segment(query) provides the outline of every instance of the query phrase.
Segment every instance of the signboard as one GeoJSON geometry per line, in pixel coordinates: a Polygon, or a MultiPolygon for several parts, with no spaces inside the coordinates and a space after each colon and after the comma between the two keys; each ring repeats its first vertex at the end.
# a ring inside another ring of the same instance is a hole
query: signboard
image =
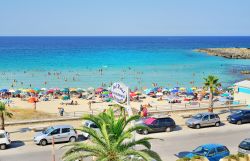
{"type": "Polygon", "coordinates": [[[117,82],[115,83],[111,86],[111,89],[112,95],[115,100],[116,101],[120,103],[124,103],[126,101],[128,94],[128,87],[127,87],[122,83],[117,82]]]}

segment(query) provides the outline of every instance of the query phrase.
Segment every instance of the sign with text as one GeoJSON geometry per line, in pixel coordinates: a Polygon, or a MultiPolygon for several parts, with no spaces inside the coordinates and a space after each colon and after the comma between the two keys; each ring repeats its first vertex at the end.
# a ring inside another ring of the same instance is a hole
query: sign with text
{"type": "Polygon", "coordinates": [[[112,95],[115,100],[120,103],[124,103],[126,101],[128,93],[128,87],[127,87],[122,83],[117,82],[113,84],[111,88],[112,95]]]}

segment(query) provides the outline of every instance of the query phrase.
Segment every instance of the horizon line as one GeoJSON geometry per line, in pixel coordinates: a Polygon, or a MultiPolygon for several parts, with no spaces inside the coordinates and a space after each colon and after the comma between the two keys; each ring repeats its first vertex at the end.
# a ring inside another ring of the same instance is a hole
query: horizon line
{"type": "Polygon", "coordinates": [[[250,37],[250,35],[0,35],[0,37],[250,37]]]}

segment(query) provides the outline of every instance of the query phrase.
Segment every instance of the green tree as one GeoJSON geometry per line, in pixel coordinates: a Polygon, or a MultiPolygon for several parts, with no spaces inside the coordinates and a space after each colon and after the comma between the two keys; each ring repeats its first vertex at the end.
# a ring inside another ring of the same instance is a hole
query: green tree
{"type": "Polygon", "coordinates": [[[203,79],[205,80],[204,85],[205,89],[209,90],[210,94],[209,92],[209,111],[213,112],[213,107],[214,103],[213,99],[215,91],[216,93],[217,87],[221,86],[220,85],[219,80],[216,76],[210,75],[206,78],[203,79]]]}
{"type": "Polygon", "coordinates": [[[0,126],[0,130],[5,130],[5,116],[10,117],[10,118],[14,115],[12,113],[8,112],[8,111],[4,103],[2,102],[0,102],[0,119],[1,121],[0,126]]]}
{"type": "Polygon", "coordinates": [[[109,110],[96,116],[90,115],[86,115],[82,118],[85,120],[89,120],[93,122],[97,125],[100,130],[100,133],[88,127],[84,127],[80,130],[90,134],[90,142],[86,143],[86,142],[73,143],[65,146],[70,146],[70,149],[64,154],[63,159],[65,161],[74,161],[78,159],[82,159],[88,157],[92,157],[99,161],[117,161],[138,160],[151,161],[153,158],[157,161],[161,161],[160,156],[155,152],[151,150],[151,145],[149,140],[154,139],[146,137],[138,140],[133,140],[133,132],[140,129],[148,129],[144,126],[137,125],[131,126],[131,122],[136,120],[140,117],[136,115],[126,118],[121,112],[119,117],[115,117],[113,110],[109,109],[109,110]],[[135,148],[136,145],[141,145],[144,149],[136,150],[135,148]],[[132,155],[135,159],[129,159],[132,155]]]}

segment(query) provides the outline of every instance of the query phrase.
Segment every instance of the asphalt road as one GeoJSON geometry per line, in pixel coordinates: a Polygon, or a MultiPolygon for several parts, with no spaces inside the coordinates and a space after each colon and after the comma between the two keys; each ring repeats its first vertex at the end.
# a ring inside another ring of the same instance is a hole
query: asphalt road
{"type": "MultiPolygon", "coordinates": [[[[180,157],[184,155],[198,146],[207,143],[218,143],[226,145],[232,153],[237,153],[237,147],[242,139],[250,137],[250,124],[239,125],[241,126],[235,125],[227,124],[221,127],[214,127],[198,129],[192,129],[184,127],[184,129],[180,130],[182,128],[177,128],[177,130],[169,133],[164,132],[162,133],[149,134],[150,137],[160,138],[164,140],[152,140],[152,146],[153,150],[157,151],[160,155],[164,161],[174,161],[180,157]]],[[[35,145],[32,143],[26,143],[16,141],[9,149],[0,152],[0,161],[52,161],[52,147],[53,146],[49,145],[45,147],[35,145]]],[[[60,158],[65,150],[60,148],[66,144],[61,143],[55,145],[56,153],[56,161],[60,161],[60,158]]],[[[136,138],[144,137],[141,135],[137,135],[136,138]]]]}

